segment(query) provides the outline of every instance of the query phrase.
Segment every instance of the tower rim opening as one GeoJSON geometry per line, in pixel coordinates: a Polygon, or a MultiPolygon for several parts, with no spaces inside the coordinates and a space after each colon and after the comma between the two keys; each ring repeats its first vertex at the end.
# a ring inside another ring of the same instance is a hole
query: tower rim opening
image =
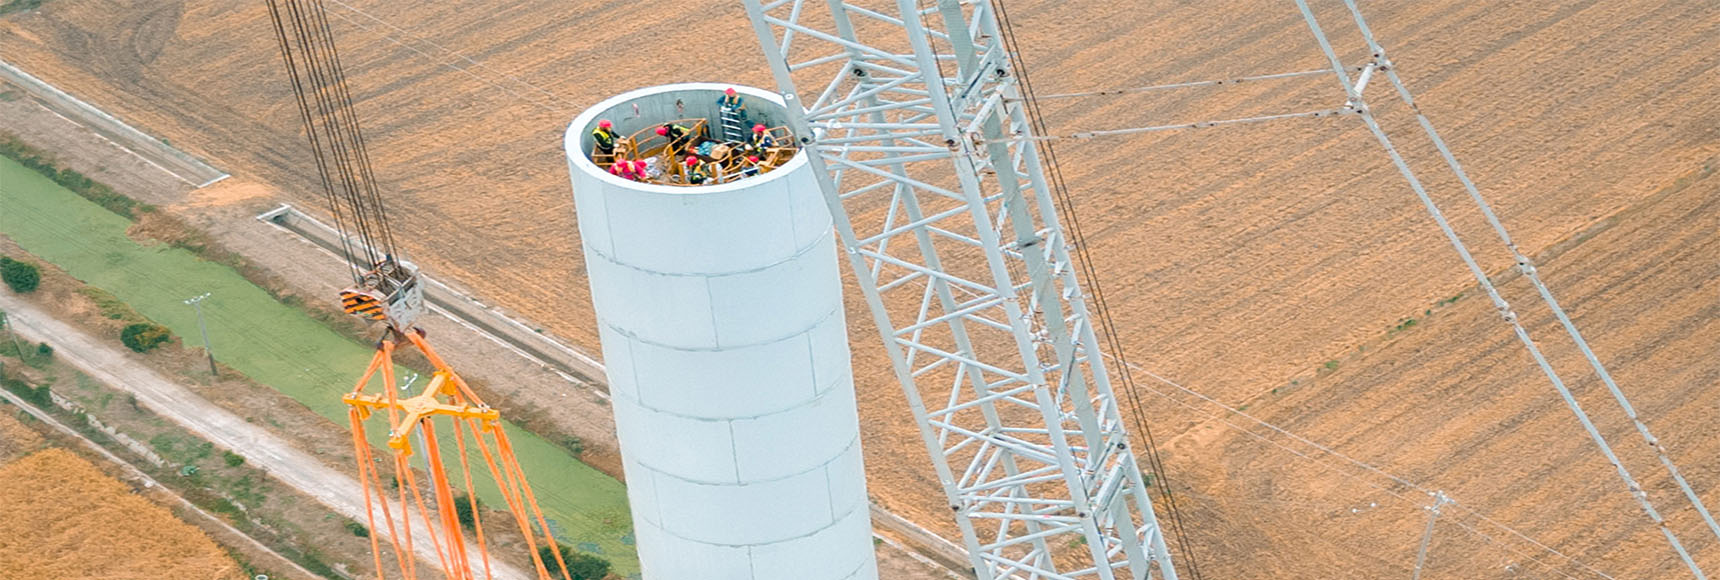
{"type": "Polygon", "coordinates": [[[563,146],[574,170],[586,172],[596,178],[637,192],[673,195],[697,195],[738,191],[783,178],[808,162],[800,143],[790,143],[792,154],[785,160],[756,175],[744,176],[717,183],[693,184],[665,184],[624,178],[612,173],[593,159],[595,143],[592,133],[599,121],[610,120],[622,136],[660,124],[688,118],[716,118],[716,101],[730,88],[746,101],[748,107],[760,120],[786,121],[787,104],[780,95],[767,90],[740,84],[705,82],[690,82],[643,87],[612,96],[584,110],[571,121],[564,134],[563,146]],[[674,113],[666,112],[669,106],[674,107],[674,113]]]}

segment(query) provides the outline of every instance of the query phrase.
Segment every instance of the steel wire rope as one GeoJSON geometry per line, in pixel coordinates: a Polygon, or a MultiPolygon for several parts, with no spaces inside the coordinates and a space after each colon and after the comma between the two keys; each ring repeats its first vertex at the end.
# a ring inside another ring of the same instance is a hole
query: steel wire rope
{"type": "Polygon", "coordinates": [[[353,172],[352,180],[354,187],[352,198],[355,210],[375,229],[370,243],[381,248],[372,247],[372,265],[383,260],[391,260],[394,252],[392,233],[369,157],[362,131],[341,64],[338,51],[322,0],[309,0],[311,8],[307,13],[314,27],[311,31],[313,39],[320,39],[323,48],[328,83],[324,88],[333,94],[329,97],[333,105],[327,122],[345,135],[347,161],[346,170],[353,172]]]}
{"type": "Polygon", "coordinates": [[[341,196],[346,202],[359,236],[366,260],[365,269],[377,262],[375,238],[369,216],[365,210],[358,176],[354,172],[352,153],[348,142],[349,134],[342,130],[337,110],[339,105],[331,94],[331,85],[334,81],[327,69],[329,61],[310,20],[306,13],[322,6],[314,1],[309,9],[299,0],[287,0],[287,13],[292,19],[294,29],[307,64],[305,70],[312,94],[315,98],[322,129],[329,143],[328,151],[340,185],[341,196]]]}
{"type": "Polygon", "coordinates": [[[1248,81],[1274,80],[1306,76],[1323,75],[1331,72],[1325,69],[1243,76],[1221,79],[1118,88],[1043,95],[1038,96],[1038,100],[1048,100],[1079,97],[1114,96],[1172,89],[1241,84],[1248,81]]]}
{"type": "MultiPolygon", "coordinates": [[[[1145,420],[1127,361],[1107,306],[1092,258],[1087,250],[1085,242],[1067,185],[1060,171],[1053,145],[1045,142],[1045,169],[1066,223],[1067,247],[1074,247],[1078,267],[1087,281],[1093,301],[1093,312],[1099,320],[1113,357],[1119,362],[1118,376],[1129,398],[1136,427],[1146,438],[1148,465],[1163,484],[1161,496],[1165,498],[1168,518],[1192,580],[1204,580],[1184,523],[1171,481],[1167,476],[1157,444],[1150,427],[1145,420]]],[[[1002,0],[991,0],[998,22],[1003,42],[1015,57],[1008,59],[1020,83],[1029,119],[1035,130],[1045,134],[1047,127],[1037,102],[1019,44],[1006,9],[1002,0]]]]}
{"type": "Polygon", "coordinates": [[[1307,24],[1358,114],[1392,161],[1465,264],[1524,346],[1604,456],[1613,466],[1630,493],[1694,576],[1700,580],[1706,580],[1706,574],[1693,559],[1649,498],[1647,492],[1635,479],[1594,424],[1556,370],[1550,364],[1508,303],[1503,298],[1417,177],[1375,118],[1350,81],[1340,60],[1306,0],[1295,0],[1307,24]]]}
{"type": "MultiPolygon", "coordinates": [[[[339,198],[332,183],[316,128],[314,117],[307,100],[298,69],[298,65],[287,34],[278,0],[269,0],[267,4],[290,82],[293,87],[302,122],[310,142],[314,160],[324,196],[333,215],[342,248],[342,256],[350,264],[354,262],[353,250],[339,198]]],[[[360,273],[355,270],[350,273],[355,284],[360,282],[360,273]]]]}
{"type": "Polygon", "coordinates": [[[368,207],[373,213],[381,238],[384,259],[392,259],[395,250],[392,230],[372,166],[362,129],[357,117],[356,106],[351,96],[327,14],[326,7],[321,0],[313,0],[315,9],[312,13],[316,20],[328,51],[329,68],[334,81],[334,88],[342,106],[337,109],[337,113],[344,113],[344,126],[353,144],[356,168],[360,173],[368,207]]]}
{"type": "Polygon", "coordinates": [[[329,145],[328,151],[338,175],[342,193],[359,234],[366,260],[362,268],[367,270],[384,260],[392,261],[393,239],[365,148],[355,109],[341,70],[337,51],[321,0],[289,1],[286,6],[306,62],[305,71],[329,145]]]}
{"type": "Polygon", "coordinates": [[[1154,132],[1212,128],[1220,126],[1259,123],[1294,119],[1335,117],[1349,113],[1344,109],[1340,108],[1326,109],[1235,118],[1111,129],[1104,129],[1084,131],[1063,135],[1041,135],[1013,137],[1009,141],[1032,141],[1043,142],[1093,139],[1103,137],[1120,136],[1154,132]]]}
{"type": "MultiPolygon", "coordinates": [[[[341,133],[331,127],[329,117],[333,106],[326,93],[327,80],[323,71],[325,64],[304,16],[302,4],[296,0],[286,0],[287,10],[302,58],[305,62],[304,73],[308,92],[299,94],[299,98],[314,102],[316,112],[311,119],[311,131],[325,133],[328,145],[327,150],[317,150],[318,155],[327,155],[329,163],[325,166],[334,170],[329,181],[338,181],[339,186],[334,192],[350,212],[352,205],[352,183],[341,133]]],[[[369,241],[368,228],[361,213],[352,213],[351,218],[367,261],[372,252],[369,241]]]]}
{"type": "Polygon", "coordinates": [[[1538,274],[1532,260],[1519,249],[1498,217],[1429,120],[1416,104],[1408,88],[1389,61],[1354,0],[1344,0],[1365,41],[1396,90],[1402,102],[1415,113],[1419,125],[1463,186],[1502,243],[1511,251],[1524,277],[1534,286],[1548,308],[1552,312],[1634,426],[1647,445],[1654,449],[1660,461],[1701,516],[1716,539],[1720,541],[1720,525],[1674,463],[1666,450],[1640,417],[1631,403],[1538,274]]]}

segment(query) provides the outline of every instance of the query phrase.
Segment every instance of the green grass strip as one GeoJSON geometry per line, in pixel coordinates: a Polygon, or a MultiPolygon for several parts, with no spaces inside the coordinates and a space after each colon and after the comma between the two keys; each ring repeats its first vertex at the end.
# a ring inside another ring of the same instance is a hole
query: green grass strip
{"type": "MultiPolygon", "coordinates": [[[[160,244],[143,245],[125,236],[131,222],[15,161],[0,158],[0,231],[31,253],[62,268],[75,277],[116,297],[140,314],[172,329],[188,346],[200,346],[195,312],[181,301],[208,291],[213,295],[203,304],[216,359],[254,380],[274,388],[344,428],[348,413],[340,399],[367,365],[373,348],[347,339],[298,310],[281,304],[230,268],[160,244]]],[[[582,463],[553,444],[510,424],[507,429],[542,507],[565,544],[595,546],[623,577],[638,573],[625,490],[618,481],[582,463]]],[[[491,505],[506,505],[482,468],[475,467],[481,499],[491,505]]]]}

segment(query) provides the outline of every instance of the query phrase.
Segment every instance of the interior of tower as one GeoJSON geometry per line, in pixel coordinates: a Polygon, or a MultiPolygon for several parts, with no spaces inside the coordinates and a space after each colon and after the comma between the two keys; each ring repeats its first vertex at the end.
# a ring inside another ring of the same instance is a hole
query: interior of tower
{"type": "Polygon", "coordinates": [[[654,184],[689,187],[722,184],[769,172],[790,161],[798,149],[792,131],[769,113],[781,106],[731,90],[681,96],[673,102],[673,112],[650,113],[667,107],[640,108],[638,103],[622,114],[599,120],[586,137],[592,162],[619,178],[654,184]]]}

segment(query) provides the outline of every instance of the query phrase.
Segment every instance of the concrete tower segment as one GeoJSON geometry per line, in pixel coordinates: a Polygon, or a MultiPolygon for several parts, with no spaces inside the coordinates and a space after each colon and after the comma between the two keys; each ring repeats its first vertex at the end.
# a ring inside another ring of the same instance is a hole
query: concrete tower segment
{"type": "MultiPolygon", "coordinates": [[[[728,84],[680,84],[641,89],[608,99],[575,118],[565,136],[582,244],[598,322],[644,577],[654,580],[876,580],[876,574],[832,220],[803,153],[773,171],[721,184],[689,187],[636,182],[612,175],[591,161],[592,129],[607,119],[621,136],[674,119],[718,119],[716,102],[728,84]]],[[[762,90],[737,86],[754,121],[778,126],[785,120],[782,98],[762,90]]]]}

